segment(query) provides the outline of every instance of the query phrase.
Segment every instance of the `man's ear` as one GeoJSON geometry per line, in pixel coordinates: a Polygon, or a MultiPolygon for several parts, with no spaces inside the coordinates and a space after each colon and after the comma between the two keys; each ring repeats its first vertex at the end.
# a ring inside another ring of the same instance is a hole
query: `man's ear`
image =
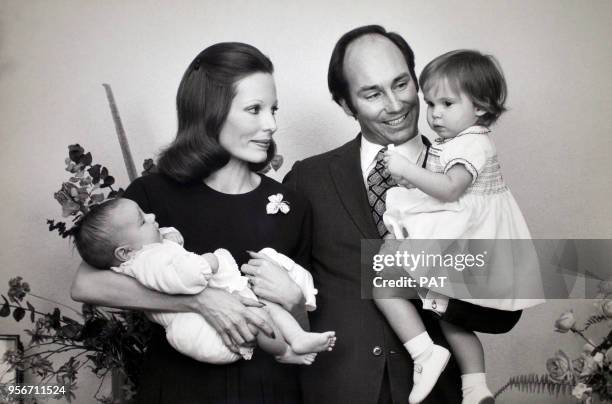
{"type": "Polygon", "coordinates": [[[115,258],[121,262],[125,262],[129,260],[131,255],[132,250],[130,246],[128,245],[118,246],[114,251],[114,254],[115,258]]]}
{"type": "Polygon", "coordinates": [[[476,106],[475,109],[475,115],[478,117],[482,117],[485,113],[486,115],[487,111],[476,106]]]}
{"type": "Polygon", "coordinates": [[[351,117],[356,118],[353,112],[350,108],[346,101],[344,99],[340,99],[340,104],[345,113],[346,114],[351,117]]]}

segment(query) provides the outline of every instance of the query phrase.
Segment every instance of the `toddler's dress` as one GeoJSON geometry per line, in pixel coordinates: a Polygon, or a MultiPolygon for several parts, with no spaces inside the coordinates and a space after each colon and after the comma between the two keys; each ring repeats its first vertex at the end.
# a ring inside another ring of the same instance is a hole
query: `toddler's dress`
{"type": "MultiPolygon", "coordinates": [[[[388,190],[386,196],[386,210],[383,219],[388,230],[399,240],[407,234],[410,239],[497,239],[497,243],[491,244],[497,253],[489,256],[487,275],[477,279],[471,278],[478,285],[471,289],[460,281],[442,288],[431,287],[434,291],[482,306],[513,311],[532,306],[543,302],[542,284],[536,255],[525,220],[514,198],[503,179],[495,147],[489,136],[491,130],[482,126],[472,126],[451,139],[439,139],[431,146],[426,169],[438,173],[447,173],[450,168],[457,164],[463,165],[472,175],[472,183],[458,200],[453,202],[444,202],[430,196],[416,188],[394,187],[388,190]],[[525,239],[519,242],[508,242],[503,239],[525,239]]],[[[466,272],[462,274],[449,271],[452,279],[465,278],[475,274],[466,272]]]]}
{"type": "MultiPolygon", "coordinates": [[[[224,289],[230,293],[236,292],[244,297],[258,301],[257,297],[248,286],[248,278],[241,275],[235,260],[226,249],[217,249],[214,253],[219,263],[218,271],[213,274],[208,263],[202,256],[187,251],[180,245],[168,239],[161,242],[147,245],[137,252],[133,258],[112,269],[116,272],[131,276],[150,289],[169,294],[198,294],[208,286],[224,289]]],[[[167,340],[171,346],[180,352],[202,362],[217,364],[231,363],[243,358],[248,360],[252,357],[253,348],[240,348],[241,356],[229,350],[212,326],[198,313],[186,312],[182,313],[160,312],[149,312],[148,317],[165,328],[167,340]]],[[[260,251],[286,270],[293,281],[299,285],[306,300],[305,306],[308,311],[316,310],[316,290],[310,273],[285,255],[281,254],[270,248],[265,248],[260,251]]]]}

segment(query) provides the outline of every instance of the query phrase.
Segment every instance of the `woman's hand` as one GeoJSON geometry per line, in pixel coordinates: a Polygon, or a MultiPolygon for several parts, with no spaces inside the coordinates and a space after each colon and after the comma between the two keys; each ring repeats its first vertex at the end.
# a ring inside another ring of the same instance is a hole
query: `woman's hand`
{"type": "Polygon", "coordinates": [[[271,325],[266,322],[266,320],[248,307],[263,307],[263,304],[241,296],[231,294],[223,290],[210,287],[195,296],[196,304],[194,308],[196,312],[199,312],[217,332],[222,338],[226,346],[235,353],[238,353],[238,346],[253,342],[258,332],[261,331],[273,338],[275,337],[271,325]]]}
{"type": "Polygon", "coordinates": [[[249,251],[251,258],[248,263],[242,265],[241,270],[249,279],[253,292],[259,297],[279,304],[284,307],[287,311],[292,312],[296,306],[304,303],[304,297],[300,288],[289,276],[288,272],[277,264],[264,254],[249,251]]]}

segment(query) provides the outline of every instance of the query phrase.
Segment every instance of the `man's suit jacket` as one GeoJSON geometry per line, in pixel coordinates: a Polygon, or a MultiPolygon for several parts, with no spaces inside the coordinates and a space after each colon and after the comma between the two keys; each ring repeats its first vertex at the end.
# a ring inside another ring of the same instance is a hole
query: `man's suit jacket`
{"type": "MultiPolygon", "coordinates": [[[[406,404],[412,385],[413,361],[371,299],[361,299],[360,245],[362,239],[378,239],[379,235],[373,221],[360,166],[360,136],[353,140],[335,150],[297,162],[285,179],[285,183],[308,198],[313,210],[313,243],[311,269],[319,293],[317,299],[317,310],[310,315],[311,327],[314,331],[335,330],[338,340],[333,351],[320,353],[314,364],[303,368],[302,387],[306,403],[377,403],[386,370],[390,384],[390,392],[394,402],[406,404]]],[[[460,376],[456,362],[452,359],[426,403],[461,403],[460,376]]],[[[430,312],[423,312],[422,316],[428,331],[436,343],[448,346],[441,333],[438,322],[430,312]]]]}

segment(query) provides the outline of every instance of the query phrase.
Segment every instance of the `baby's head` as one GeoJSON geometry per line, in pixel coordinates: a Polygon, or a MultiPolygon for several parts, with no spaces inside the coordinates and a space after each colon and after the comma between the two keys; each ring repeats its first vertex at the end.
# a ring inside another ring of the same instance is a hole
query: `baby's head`
{"type": "Polygon", "coordinates": [[[456,50],[442,55],[434,59],[425,67],[420,76],[419,83],[422,89],[425,101],[428,106],[427,119],[430,126],[438,135],[444,138],[452,138],[462,131],[473,125],[491,126],[505,110],[504,106],[507,94],[506,83],[502,72],[497,62],[493,56],[485,55],[473,50],[456,50]]]}
{"type": "Polygon", "coordinates": [[[111,266],[116,266],[126,261],[137,251],[147,244],[161,242],[162,238],[159,232],[159,226],[155,220],[155,214],[144,214],[140,208],[134,201],[123,198],[117,198],[95,206],[83,217],[78,229],[74,236],[74,241],[77,249],[84,261],[97,268],[107,269],[111,266]]]}

